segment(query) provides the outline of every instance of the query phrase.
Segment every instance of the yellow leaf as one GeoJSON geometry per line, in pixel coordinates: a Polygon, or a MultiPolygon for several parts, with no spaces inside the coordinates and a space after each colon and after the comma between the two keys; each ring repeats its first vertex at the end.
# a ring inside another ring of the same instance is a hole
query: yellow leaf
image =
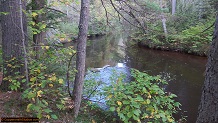
{"type": "Polygon", "coordinates": [[[32,12],[31,16],[32,14],[32,17],[36,17],[38,14],[36,12],[32,12]]]}
{"type": "Polygon", "coordinates": [[[47,28],[46,27],[46,24],[44,24],[40,27],[43,29],[47,28]]]}
{"type": "Polygon", "coordinates": [[[46,115],[46,118],[49,119],[50,119],[50,115],[46,115]]]}
{"type": "Polygon", "coordinates": [[[123,104],[121,103],[123,102],[117,101],[117,103],[119,106],[123,104]]]}
{"type": "Polygon", "coordinates": [[[35,102],[35,98],[32,98],[32,101],[35,102]]]}
{"type": "Polygon", "coordinates": [[[51,81],[55,81],[56,80],[56,76],[52,76],[51,79],[51,81]]]}
{"type": "Polygon", "coordinates": [[[46,48],[48,51],[49,47],[50,46],[45,46],[45,50],[46,48]]]}
{"type": "Polygon", "coordinates": [[[11,64],[7,64],[8,67],[12,67],[12,65],[11,64]]]}
{"type": "Polygon", "coordinates": [[[36,81],[36,77],[34,77],[30,78],[31,83],[32,82],[35,82],[36,81]]]}
{"type": "Polygon", "coordinates": [[[167,118],[169,122],[173,122],[174,120],[169,116],[167,116],[167,118]]]}
{"type": "Polygon", "coordinates": [[[33,26],[37,24],[36,23],[32,21],[31,23],[33,26]]]}
{"type": "Polygon", "coordinates": [[[62,84],[63,84],[63,79],[59,79],[59,83],[62,84]]]}
{"type": "Polygon", "coordinates": [[[96,123],[95,120],[92,120],[92,123],[96,123]]]}
{"type": "Polygon", "coordinates": [[[43,93],[40,89],[37,93],[37,97],[41,97],[42,92],[43,93]]]}
{"type": "Polygon", "coordinates": [[[60,38],[60,41],[64,41],[66,39],[64,38],[60,38]]]}
{"type": "Polygon", "coordinates": [[[109,99],[111,99],[113,95],[109,95],[108,98],[109,99]]]}
{"type": "Polygon", "coordinates": [[[72,55],[71,51],[70,53],[69,51],[69,55],[72,55]]]}
{"type": "Polygon", "coordinates": [[[30,112],[30,108],[32,105],[33,104],[28,104],[27,107],[26,111],[29,112],[30,112]]]}
{"type": "Polygon", "coordinates": [[[151,98],[151,95],[149,95],[148,98],[151,98]]]}
{"type": "Polygon", "coordinates": [[[17,58],[14,57],[10,60],[15,60],[17,58]]]}
{"type": "Polygon", "coordinates": [[[50,87],[53,87],[53,84],[49,84],[50,87]]]}

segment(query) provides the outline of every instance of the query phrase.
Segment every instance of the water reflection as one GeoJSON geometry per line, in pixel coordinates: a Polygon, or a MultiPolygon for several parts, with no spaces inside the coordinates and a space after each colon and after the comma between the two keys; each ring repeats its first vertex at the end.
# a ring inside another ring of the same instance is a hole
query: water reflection
{"type": "Polygon", "coordinates": [[[124,36],[118,35],[120,36],[106,36],[95,39],[88,41],[86,67],[104,67],[102,66],[107,65],[115,66],[119,62],[126,62],[128,67],[135,68],[139,70],[144,71],[152,75],[161,75],[166,78],[170,82],[166,89],[169,91],[178,95],[178,100],[182,105],[182,110],[187,111],[184,115],[188,115],[188,123],[193,123],[196,119],[198,106],[200,101],[201,92],[201,88],[203,84],[204,78],[203,74],[205,69],[206,59],[207,58],[177,53],[174,52],[158,51],[142,48],[137,47],[139,46],[132,46],[125,49],[125,42],[128,39],[124,36]]]}
{"type": "Polygon", "coordinates": [[[178,100],[182,105],[182,111],[188,111],[183,114],[188,116],[188,118],[187,119],[189,123],[193,123],[196,119],[198,106],[200,101],[201,92],[201,88],[203,84],[204,78],[203,74],[205,69],[206,59],[206,58],[194,56],[192,55],[181,54],[173,52],[155,51],[154,50],[144,49],[135,47],[135,48],[130,49],[126,52],[129,59],[128,66],[131,67],[144,71],[147,71],[149,74],[154,75],[160,74],[166,77],[174,78],[169,81],[169,84],[166,89],[169,91],[178,95],[178,100]]]}

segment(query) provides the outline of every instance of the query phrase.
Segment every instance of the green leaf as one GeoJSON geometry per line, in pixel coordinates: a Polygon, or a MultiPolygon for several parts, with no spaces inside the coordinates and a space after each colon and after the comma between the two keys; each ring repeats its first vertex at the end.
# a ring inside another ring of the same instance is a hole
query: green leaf
{"type": "Polygon", "coordinates": [[[150,99],[148,99],[146,100],[147,104],[150,104],[151,100],[150,102],[150,99]]]}
{"type": "Polygon", "coordinates": [[[26,81],[26,79],[24,79],[20,82],[25,83],[26,81]]]}
{"type": "Polygon", "coordinates": [[[126,118],[124,115],[125,114],[120,113],[118,114],[120,118],[124,121],[126,118]]]}
{"type": "Polygon", "coordinates": [[[42,102],[47,106],[48,106],[48,102],[43,99],[42,102]]]}
{"type": "Polygon", "coordinates": [[[139,109],[137,109],[132,112],[137,116],[139,116],[141,112],[139,109]]]}
{"type": "Polygon", "coordinates": [[[115,107],[110,107],[110,111],[115,111],[115,107]]]}
{"type": "Polygon", "coordinates": [[[44,88],[46,86],[47,82],[46,80],[42,80],[41,87],[44,88]]]}
{"type": "Polygon", "coordinates": [[[45,109],[43,110],[47,113],[51,113],[53,111],[49,109],[45,109]]]}
{"type": "Polygon", "coordinates": [[[53,115],[52,113],[51,118],[57,120],[58,118],[54,113],[53,115]]]}
{"type": "Polygon", "coordinates": [[[125,101],[124,99],[123,104],[130,104],[130,102],[126,100],[125,101]]]}
{"type": "Polygon", "coordinates": [[[127,115],[128,118],[130,118],[134,115],[130,112],[128,112],[127,115]]]}
{"type": "Polygon", "coordinates": [[[57,108],[61,110],[64,109],[64,105],[62,104],[56,104],[57,107],[59,107],[57,108]]]}

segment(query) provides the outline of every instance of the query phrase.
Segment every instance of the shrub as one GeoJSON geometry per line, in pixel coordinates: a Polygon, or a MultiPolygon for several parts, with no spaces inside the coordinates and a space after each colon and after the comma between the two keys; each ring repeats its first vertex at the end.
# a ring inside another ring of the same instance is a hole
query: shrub
{"type": "Polygon", "coordinates": [[[181,104],[173,99],[177,96],[174,94],[164,92],[163,84],[164,85],[168,83],[166,81],[161,79],[160,76],[150,76],[147,74],[134,69],[131,71],[132,77],[133,75],[134,80],[129,83],[124,83],[119,79],[109,87],[105,89],[105,90],[107,97],[107,103],[110,108],[111,111],[115,111],[121,120],[126,123],[133,122],[175,122],[175,120],[172,115],[178,111],[180,105],[181,104]]]}

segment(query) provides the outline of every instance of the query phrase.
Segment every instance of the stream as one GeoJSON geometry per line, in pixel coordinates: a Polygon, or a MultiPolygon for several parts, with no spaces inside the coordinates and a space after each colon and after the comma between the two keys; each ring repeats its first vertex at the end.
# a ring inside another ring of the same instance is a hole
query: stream
{"type": "Polygon", "coordinates": [[[125,63],[126,66],[130,68],[134,68],[139,70],[144,71],[151,75],[160,75],[168,81],[169,83],[166,88],[166,91],[172,92],[179,97],[175,99],[182,104],[181,108],[181,112],[177,113],[179,114],[175,116],[176,120],[181,115],[186,117],[188,123],[192,123],[196,122],[198,107],[200,101],[201,93],[201,89],[203,85],[204,80],[204,76],[205,66],[207,61],[207,57],[202,57],[191,55],[173,52],[152,50],[150,49],[141,48],[135,45],[131,46],[127,46],[125,45],[128,40],[128,36],[122,35],[118,35],[114,36],[105,36],[97,37],[90,39],[87,43],[87,51],[86,68],[100,68],[106,65],[114,66],[115,68],[118,63],[125,63]]]}

